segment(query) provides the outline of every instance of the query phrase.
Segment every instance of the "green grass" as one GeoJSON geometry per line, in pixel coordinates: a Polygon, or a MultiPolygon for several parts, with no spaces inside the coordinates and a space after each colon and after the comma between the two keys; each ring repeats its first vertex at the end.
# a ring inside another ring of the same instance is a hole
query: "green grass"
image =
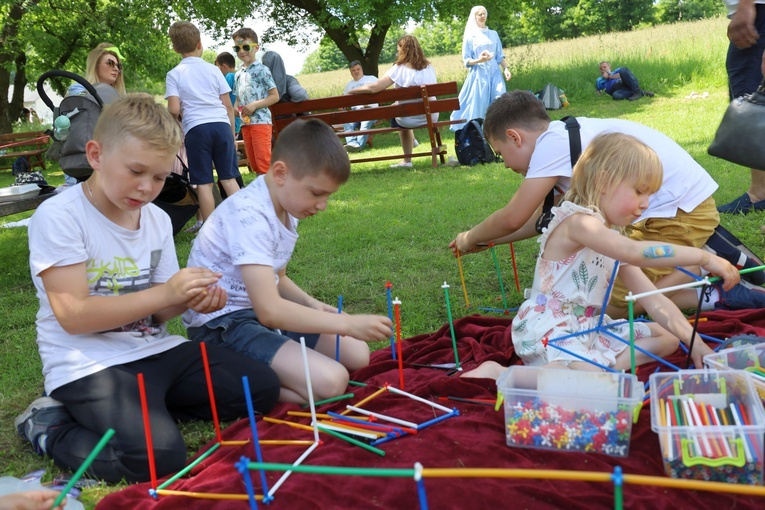
{"type": "MultiPolygon", "coordinates": [[[[406,337],[434,331],[448,321],[441,284],[448,281],[455,319],[476,312],[465,308],[456,261],[446,247],[456,234],[471,227],[508,201],[520,184],[520,177],[501,165],[432,169],[429,158],[420,158],[412,170],[390,169],[387,163],[353,165],[351,180],[331,199],[327,211],[300,223],[300,240],[289,268],[291,277],[308,292],[331,304],[342,294],[346,312],[387,314],[385,281],[393,282],[393,294],[401,299],[402,335],[406,337]]],[[[566,91],[571,107],[550,113],[555,119],[566,115],[625,118],[655,127],[679,142],[721,185],[714,198],[722,204],[741,194],[749,184],[749,171],[705,154],[728,101],[724,65],[727,43],[724,18],[617,34],[515,48],[505,50],[514,76],[508,87],[538,91],[549,81],[566,91]],[[657,97],[633,102],[615,101],[594,92],[599,60],[630,67],[646,89],[655,91],[657,97]],[[706,99],[685,99],[692,92],[709,92],[706,99]]],[[[20,476],[35,469],[47,468],[50,474],[59,472],[51,463],[36,457],[11,429],[13,420],[42,389],[41,365],[36,350],[34,324],[37,302],[28,271],[26,229],[0,229],[0,287],[0,312],[4,319],[0,325],[0,462],[0,474],[20,476]]],[[[501,306],[498,282],[489,253],[466,256],[463,261],[471,303],[491,307],[501,306]]],[[[725,218],[721,221],[759,255],[763,253],[763,240],[759,228],[765,218],[765,212],[725,218]]],[[[350,76],[346,70],[299,77],[313,98],[339,94],[350,76]]],[[[537,246],[533,239],[515,244],[522,288],[531,284],[537,246]]],[[[463,81],[465,74],[458,55],[432,59],[441,81],[463,81]]],[[[183,426],[191,454],[213,436],[211,424],[195,423],[183,426]]],[[[510,306],[517,306],[523,298],[515,291],[507,247],[497,247],[510,306]]],[[[393,154],[400,150],[396,134],[376,136],[374,154],[393,154]]],[[[183,233],[175,238],[180,263],[184,265],[193,237],[183,233]]],[[[91,506],[112,487],[84,494],[86,505],[91,506]]],[[[54,169],[44,172],[51,184],[61,184],[62,174],[54,169]]],[[[0,174],[0,186],[8,185],[13,179],[8,172],[0,174]]],[[[0,219],[2,223],[26,217],[28,213],[0,219]]],[[[177,319],[170,325],[175,332],[182,331],[177,319]]],[[[446,132],[446,143],[451,146],[454,138],[446,132]]]]}

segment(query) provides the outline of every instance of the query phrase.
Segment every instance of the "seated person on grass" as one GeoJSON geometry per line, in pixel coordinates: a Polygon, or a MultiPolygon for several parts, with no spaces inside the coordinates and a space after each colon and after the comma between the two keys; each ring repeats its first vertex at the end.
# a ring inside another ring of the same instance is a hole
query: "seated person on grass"
{"type": "Polygon", "coordinates": [[[653,97],[654,93],[649,91],[645,91],[640,88],[637,78],[634,75],[627,67],[621,67],[613,71],[611,69],[610,62],[604,61],[599,63],[600,74],[602,75],[596,79],[596,88],[599,94],[607,93],[615,100],[626,99],[633,101],[639,99],[644,96],[653,97]]]}
{"type": "Polygon", "coordinates": [[[326,399],[346,392],[350,372],[368,365],[370,353],[366,342],[389,338],[392,322],[385,316],[339,314],[336,307],[323,303],[309,295],[287,276],[286,269],[298,239],[296,228],[299,221],[326,209],[329,196],[338,190],[350,175],[350,162],[341,142],[329,125],[316,119],[305,120],[296,120],[280,133],[272,153],[272,163],[268,172],[222,203],[200,230],[189,255],[188,265],[208,267],[223,274],[220,283],[228,294],[228,302],[221,310],[206,312],[191,309],[182,317],[190,338],[211,345],[222,345],[267,364],[278,374],[281,385],[280,401],[302,403],[308,402],[307,383],[301,358],[300,337],[305,337],[313,391],[316,399],[326,399]],[[335,360],[337,335],[339,335],[339,361],[335,360]]]}
{"type": "MultiPolygon", "coordinates": [[[[179,270],[170,218],[151,202],[160,194],[181,145],[181,129],[168,111],[147,94],[131,94],[103,109],[85,153],[94,172],[88,180],[44,202],[32,217],[29,228],[30,267],[40,306],[35,325],[47,396],[36,399],[15,421],[17,431],[41,455],[49,455],[60,468],[76,470],[110,428],[117,432],[91,464],[87,475],[112,483],[149,481],[150,474],[137,375],[144,375],[158,477],[179,471],[186,463],[187,449],[176,422],[181,419],[211,419],[212,415],[200,345],[168,332],[165,322],[191,308],[200,313],[212,313],[226,304],[226,293],[217,283],[221,274],[197,266],[179,270]]],[[[255,409],[266,414],[277,402],[280,381],[267,365],[219,346],[207,345],[218,416],[224,421],[248,416],[242,377],[247,375],[255,409]]]]}
{"type": "MultiPolygon", "coordinates": [[[[542,205],[550,191],[555,190],[556,202],[570,187],[572,172],[569,136],[564,122],[551,120],[541,101],[528,91],[514,91],[501,96],[488,109],[483,131],[495,151],[502,155],[505,166],[522,175],[523,179],[514,195],[505,206],[491,214],[482,222],[468,231],[459,233],[449,246],[453,252],[468,253],[485,250],[485,243],[501,244],[537,236],[536,224],[542,205]]],[[[607,132],[630,134],[654,150],[658,155],[663,167],[663,180],[660,189],[652,196],[648,207],[641,216],[625,228],[625,233],[634,240],[657,241],[700,248],[706,243],[720,222],[712,195],[718,186],[705,170],[680,146],[664,134],[635,122],[617,119],[600,119],[579,117],[582,151],[586,149],[595,136],[607,132]]],[[[702,310],[718,307],[734,309],[765,307],[765,289],[742,282],[728,290],[716,284],[709,294],[705,293],[702,310]]],[[[691,281],[691,277],[672,267],[643,268],[650,281],[660,289],[691,281]]],[[[607,313],[612,317],[624,317],[628,308],[624,298],[627,292],[622,282],[616,279],[607,313]]],[[[683,289],[666,295],[681,309],[694,309],[698,306],[700,289],[683,289]]],[[[684,268],[699,274],[699,266],[684,268]]],[[[640,306],[635,306],[636,313],[642,313],[640,306]]]]}

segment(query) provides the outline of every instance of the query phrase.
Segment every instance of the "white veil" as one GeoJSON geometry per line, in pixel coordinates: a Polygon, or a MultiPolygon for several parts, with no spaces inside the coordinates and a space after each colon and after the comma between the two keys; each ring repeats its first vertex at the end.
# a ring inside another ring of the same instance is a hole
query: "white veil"
{"type": "MultiPolygon", "coordinates": [[[[478,27],[475,17],[476,13],[479,9],[487,10],[484,6],[477,5],[472,8],[468,17],[463,35],[463,42],[476,35],[481,33],[482,29],[478,27]]],[[[487,18],[488,16],[488,10],[487,12],[487,18]]]]}

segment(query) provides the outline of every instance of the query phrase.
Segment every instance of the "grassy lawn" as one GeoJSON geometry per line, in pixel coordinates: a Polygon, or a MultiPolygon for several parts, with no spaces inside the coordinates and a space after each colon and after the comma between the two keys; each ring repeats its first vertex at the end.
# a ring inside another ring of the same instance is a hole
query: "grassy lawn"
{"type": "MultiPolygon", "coordinates": [[[[457,264],[446,247],[456,234],[471,227],[507,202],[520,184],[520,177],[500,164],[482,166],[432,169],[429,158],[420,158],[411,170],[389,168],[387,163],[353,165],[351,180],[331,199],[327,211],[300,223],[300,240],[289,268],[292,279],[316,297],[332,304],[342,295],[345,312],[387,314],[385,282],[393,282],[393,294],[401,299],[402,335],[408,337],[436,330],[447,321],[442,283],[450,283],[454,319],[477,312],[464,306],[457,264]]],[[[727,45],[724,18],[617,34],[506,49],[513,76],[507,87],[537,91],[550,81],[565,91],[572,106],[550,113],[556,119],[566,115],[625,118],[659,129],[680,143],[721,184],[714,196],[719,205],[739,196],[749,185],[749,171],[705,154],[728,101],[724,64],[727,45]],[[655,91],[656,98],[627,102],[596,95],[594,87],[599,61],[609,59],[614,67],[629,66],[645,89],[655,91]],[[692,93],[709,93],[705,98],[690,99],[692,93]]],[[[0,474],[18,476],[37,469],[47,469],[50,476],[60,471],[51,462],[39,458],[15,434],[11,422],[42,390],[41,365],[36,351],[34,321],[38,305],[28,270],[27,232],[25,228],[0,229],[0,313],[4,319],[0,325],[0,455],[0,474]]],[[[489,252],[463,258],[471,305],[501,307],[499,282],[489,252]]],[[[722,223],[757,253],[763,254],[763,240],[759,230],[765,212],[722,218],[722,223]]],[[[298,77],[313,98],[339,94],[350,76],[346,70],[298,77]]],[[[533,239],[515,244],[521,288],[531,285],[537,246],[533,239]]],[[[466,74],[458,55],[432,59],[440,81],[462,81],[466,74]]],[[[514,290],[508,247],[496,248],[510,307],[519,305],[523,297],[514,290]]],[[[190,455],[214,436],[211,424],[184,424],[190,455]]],[[[376,136],[373,154],[393,153],[399,150],[396,134],[376,136]]],[[[193,236],[181,233],[175,238],[180,264],[184,266],[193,236]]],[[[90,508],[111,488],[89,490],[82,498],[90,508]]],[[[50,184],[59,185],[64,178],[56,167],[44,172],[50,184]]],[[[9,172],[0,173],[0,187],[13,182],[9,172]]],[[[5,223],[28,217],[28,213],[0,219],[5,223]]],[[[183,333],[177,318],[171,325],[175,332],[183,333]]],[[[446,132],[446,144],[453,146],[453,136],[446,132]]]]}

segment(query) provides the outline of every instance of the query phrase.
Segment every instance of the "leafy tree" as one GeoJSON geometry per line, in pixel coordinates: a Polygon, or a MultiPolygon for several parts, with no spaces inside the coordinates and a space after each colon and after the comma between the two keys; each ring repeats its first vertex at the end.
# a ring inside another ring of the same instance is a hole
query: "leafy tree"
{"type": "Polygon", "coordinates": [[[653,5],[652,0],[580,0],[571,14],[571,20],[578,31],[574,36],[599,34],[617,31],[629,31],[640,24],[653,20],[653,5]]]}
{"type": "Polygon", "coordinates": [[[656,20],[660,23],[669,23],[683,21],[689,21],[699,19],[703,19],[725,14],[726,10],[723,3],[718,0],[659,0],[656,5],[656,20]]]}

